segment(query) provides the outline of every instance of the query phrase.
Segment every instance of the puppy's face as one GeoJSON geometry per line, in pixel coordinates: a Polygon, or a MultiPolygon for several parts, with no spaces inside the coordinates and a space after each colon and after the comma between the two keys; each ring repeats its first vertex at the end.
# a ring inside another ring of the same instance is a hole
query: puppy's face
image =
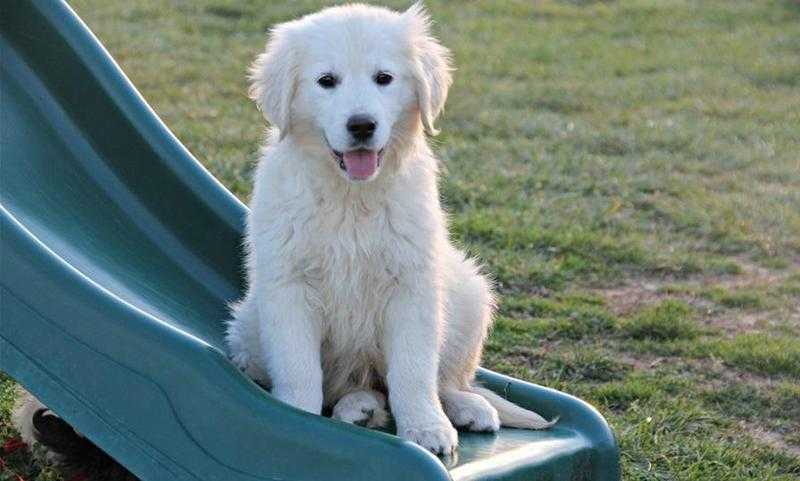
{"type": "Polygon", "coordinates": [[[384,153],[400,121],[416,108],[414,84],[405,50],[405,34],[396,22],[387,24],[379,18],[334,16],[308,29],[303,57],[298,73],[298,84],[292,112],[299,135],[309,135],[324,142],[341,173],[351,180],[364,181],[374,178],[380,169],[384,153]]]}
{"type": "Polygon", "coordinates": [[[328,9],[297,21],[279,25],[273,31],[265,53],[258,58],[252,70],[253,85],[251,92],[269,121],[281,130],[281,138],[291,134],[298,143],[325,153],[324,158],[350,181],[369,181],[378,176],[387,151],[423,126],[433,134],[432,122],[442,108],[450,82],[447,52],[428,33],[426,16],[418,6],[402,14],[379,8],[356,5],[328,9]]]}

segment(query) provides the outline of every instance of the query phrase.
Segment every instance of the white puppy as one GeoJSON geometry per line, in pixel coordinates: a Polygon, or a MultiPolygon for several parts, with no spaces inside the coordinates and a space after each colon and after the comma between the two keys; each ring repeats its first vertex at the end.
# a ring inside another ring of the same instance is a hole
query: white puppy
{"type": "Polygon", "coordinates": [[[274,128],[258,165],[247,232],[249,291],[234,307],[227,338],[234,362],[255,379],[270,386],[275,398],[318,415],[324,407],[333,407],[334,418],[376,427],[386,420],[385,391],[400,435],[437,453],[450,453],[458,443],[454,425],[477,431],[496,431],[500,425],[542,429],[551,423],[472,383],[495,305],[489,283],[478,271],[477,265],[449,242],[437,185],[438,164],[426,142],[425,133],[434,134],[433,122],[443,107],[451,80],[448,51],[430,36],[427,14],[416,4],[403,14],[362,4],[331,8],[273,28],[266,50],[252,66],[252,96],[274,128]]]}

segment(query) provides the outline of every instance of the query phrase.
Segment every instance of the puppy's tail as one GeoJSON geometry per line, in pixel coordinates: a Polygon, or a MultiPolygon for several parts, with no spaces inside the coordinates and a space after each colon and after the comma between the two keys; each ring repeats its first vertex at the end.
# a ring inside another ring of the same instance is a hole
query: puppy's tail
{"type": "Polygon", "coordinates": [[[485,399],[497,410],[501,425],[507,427],[538,430],[550,428],[560,419],[557,417],[549,421],[533,411],[527,410],[507,400],[490,390],[479,386],[471,386],[471,392],[480,395],[485,399]]]}

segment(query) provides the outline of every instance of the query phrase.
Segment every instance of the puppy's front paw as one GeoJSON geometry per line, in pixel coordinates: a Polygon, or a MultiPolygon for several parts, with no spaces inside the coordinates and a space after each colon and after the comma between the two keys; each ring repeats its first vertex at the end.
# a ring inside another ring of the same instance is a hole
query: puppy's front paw
{"type": "Polygon", "coordinates": [[[398,428],[398,435],[403,438],[413,442],[427,449],[435,454],[440,454],[448,456],[453,454],[458,442],[458,437],[457,432],[446,418],[433,424],[423,424],[419,425],[413,424],[398,428]]]}

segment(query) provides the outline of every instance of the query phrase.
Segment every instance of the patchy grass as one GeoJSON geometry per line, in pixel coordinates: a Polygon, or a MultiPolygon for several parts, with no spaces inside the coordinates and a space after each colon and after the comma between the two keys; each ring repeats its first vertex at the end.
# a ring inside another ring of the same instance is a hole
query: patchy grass
{"type": "Polygon", "coordinates": [[[784,375],[800,378],[800,337],[763,334],[741,334],[732,339],[719,339],[700,346],[700,351],[704,354],[716,356],[735,367],[745,370],[763,374],[784,375]]]}
{"type": "Polygon", "coordinates": [[[729,291],[722,288],[715,288],[707,291],[706,296],[723,307],[734,309],[756,309],[764,306],[765,302],[763,296],[759,293],[753,290],[738,290],[734,292],[729,291]]]}
{"type": "MultiPolygon", "coordinates": [[[[443,161],[442,198],[451,215],[453,238],[483,259],[501,293],[500,314],[487,344],[484,363],[489,367],[578,395],[597,406],[617,431],[626,481],[790,481],[800,477],[800,417],[796,401],[800,392],[800,140],[800,7],[795,1],[575,0],[464,2],[428,0],[437,33],[453,51],[458,71],[434,147],[443,161]]],[[[261,115],[246,98],[245,68],[264,44],[268,26],[317,9],[321,1],[273,2],[206,0],[186,2],[75,0],[73,4],[163,119],[210,170],[243,201],[251,194],[251,172],[264,128],[261,115]]],[[[58,480],[59,474],[28,452],[6,457],[11,468],[33,481],[58,480]]],[[[15,435],[7,422],[15,383],[0,376],[0,442],[15,435]]],[[[392,0],[385,2],[400,9],[409,2],[392,0]]]]}
{"type": "Polygon", "coordinates": [[[800,405],[797,401],[800,397],[800,387],[788,381],[783,381],[774,385],[766,384],[768,388],[764,390],[764,383],[758,384],[751,382],[732,382],[712,385],[701,394],[701,398],[705,404],[718,411],[726,412],[730,417],[741,419],[745,425],[750,425],[756,427],[765,427],[784,436],[791,436],[797,428],[800,420],[800,405]]]}
{"type": "Polygon", "coordinates": [[[524,297],[508,295],[504,300],[501,306],[500,313],[512,317],[506,323],[520,323],[527,332],[543,338],[561,338],[580,339],[587,336],[600,334],[608,332],[614,327],[614,318],[602,305],[602,301],[592,297],[577,297],[573,296],[550,299],[528,296],[524,297]]]}
{"type": "Polygon", "coordinates": [[[693,317],[692,307],[680,301],[667,300],[655,306],[648,308],[634,317],[622,322],[621,329],[623,335],[636,339],[672,340],[679,339],[690,339],[698,336],[700,331],[693,317]]]}
{"type": "Polygon", "coordinates": [[[613,359],[610,354],[588,350],[578,350],[547,358],[541,366],[544,376],[536,376],[539,378],[557,381],[569,381],[573,382],[584,381],[592,381],[605,382],[624,378],[626,373],[630,370],[630,366],[613,359]]]}

